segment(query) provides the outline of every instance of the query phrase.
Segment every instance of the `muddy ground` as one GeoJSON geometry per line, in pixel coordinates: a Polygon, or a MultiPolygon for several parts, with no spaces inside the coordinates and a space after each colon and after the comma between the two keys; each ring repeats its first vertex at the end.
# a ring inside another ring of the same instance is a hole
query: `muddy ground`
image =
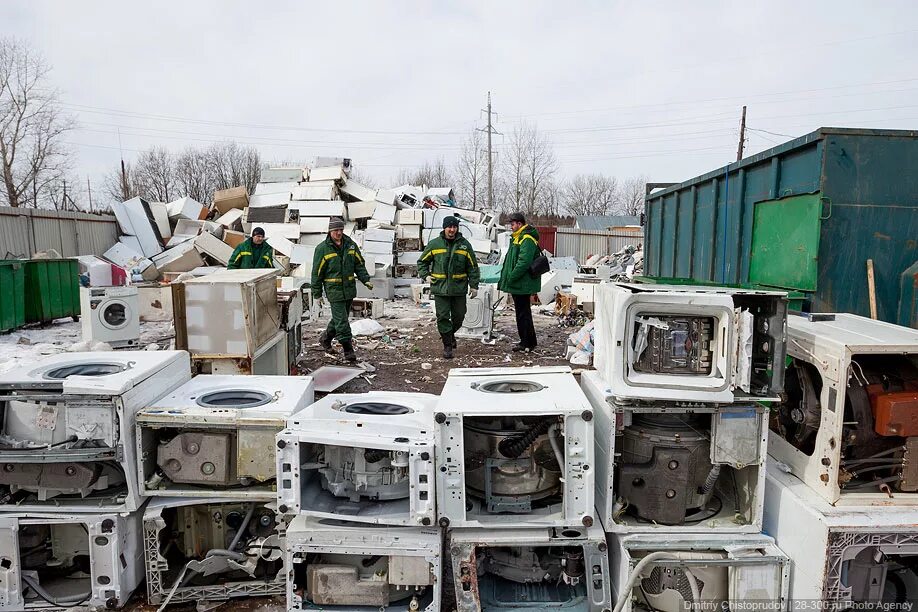
{"type": "MultiPolygon", "coordinates": [[[[578,328],[560,327],[556,316],[538,312],[538,307],[533,307],[533,317],[540,346],[532,353],[513,353],[510,347],[518,341],[512,305],[495,313],[494,338],[489,344],[475,339],[457,338],[458,347],[452,360],[444,359],[442,343],[436,328],[433,308],[427,305],[419,306],[408,300],[394,300],[385,302],[385,315],[377,320],[385,329],[384,333],[356,338],[355,347],[359,362],[368,364],[376,370],[355,379],[339,388],[337,392],[357,393],[371,391],[408,391],[440,393],[450,368],[469,367],[516,367],[550,365],[570,365],[564,357],[568,336],[578,328]]],[[[319,336],[329,320],[323,317],[304,326],[303,352],[298,364],[306,374],[324,365],[346,365],[340,345],[335,342],[336,356],[327,355],[319,344],[319,336]]]]}

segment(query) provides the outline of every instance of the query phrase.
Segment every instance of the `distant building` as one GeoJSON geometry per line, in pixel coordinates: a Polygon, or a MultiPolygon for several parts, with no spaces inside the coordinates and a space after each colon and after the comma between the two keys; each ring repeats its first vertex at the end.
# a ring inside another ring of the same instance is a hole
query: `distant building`
{"type": "Polygon", "coordinates": [[[592,215],[588,216],[577,216],[575,220],[574,228],[589,231],[597,231],[606,230],[613,227],[636,226],[640,226],[640,219],[638,216],[624,215],[592,215]]]}

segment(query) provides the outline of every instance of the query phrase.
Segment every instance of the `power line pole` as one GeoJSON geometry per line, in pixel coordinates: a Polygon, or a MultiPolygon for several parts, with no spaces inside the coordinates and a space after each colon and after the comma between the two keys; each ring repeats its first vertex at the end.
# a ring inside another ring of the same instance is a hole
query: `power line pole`
{"type": "Polygon", "coordinates": [[[92,198],[91,185],[90,179],[87,175],[87,186],[89,206],[89,210],[92,214],[93,210],[92,198]]]}
{"type": "Polygon", "coordinates": [[[743,156],[745,139],[746,119],[746,108],[745,104],[742,108],[742,114],[741,118],[739,140],[736,161],[740,161],[743,156]]]}
{"type": "Polygon", "coordinates": [[[490,90],[488,94],[487,108],[481,111],[487,113],[487,129],[478,129],[478,131],[487,131],[488,157],[488,208],[493,210],[493,159],[492,134],[500,134],[493,129],[492,114],[497,115],[492,112],[491,95],[490,90]]]}

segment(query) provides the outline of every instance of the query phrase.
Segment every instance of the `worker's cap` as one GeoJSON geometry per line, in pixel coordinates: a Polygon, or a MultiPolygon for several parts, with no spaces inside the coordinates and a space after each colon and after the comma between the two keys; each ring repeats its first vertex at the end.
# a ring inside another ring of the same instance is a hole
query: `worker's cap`
{"type": "Polygon", "coordinates": [[[512,224],[512,222],[518,222],[522,224],[526,224],[525,218],[523,214],[519,212],[515,212],[509,215],[509,220],[512,224]]]}
{"type": "Polygon", "coordinates": [[[455,216],[450,215],[450,216],[445,217],[441,226],[445,229],[449,227],[459,227],[459,219],[455,216]]]}
{"type": "Polygon", "coordinates": [[[265,232],[263,228],[261,227],[255,227],[252,232],[252,236],[260,236],[264,237],[265,236],[265,232]]]}
{"type": "Polygon", "coordinates": [[[332,217],[329,222],[329,231],[336,230],[344,230],[344,221],[339,217],[332,217]]]}

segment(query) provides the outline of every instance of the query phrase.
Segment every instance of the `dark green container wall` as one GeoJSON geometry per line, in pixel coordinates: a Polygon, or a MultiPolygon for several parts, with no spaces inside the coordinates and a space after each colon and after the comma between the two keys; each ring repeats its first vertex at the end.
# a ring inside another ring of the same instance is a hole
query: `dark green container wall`
{"type": "Polygon", "coordinates": [[[878,318],[897,323],[902,273],[918,260],[918,132],[912,132],[910,137],[868,137],[832,133],[826,137],[824,197],[827,218],[822,223],[818,290],[813,299],[813,310],[835,310],[870,316],[866,260],[873,259],[874,263],[878,318]]]}
{"type": "Polygon", "coordinates": [[[48,260],[25,260],[25,314],[27,323],[46,322],[59,318],[78,316],[80,312],[79,285],[79,273],[78,262],[73,259],[52,259],[48,260]]]}
{"type": "Polygon", "coordinates": [[[18,328],[25,324],[24,294],[24,266],[21,260],[0,260],[0,332],[6,332],[18,328]]]}
{"type": "MultiPolygon", "coordinates": [[[[811,194],[822,202],[822,218],[807,238],[786,248],[811,248],[818,252],[794,253],[797,258],[816,260],[815,290],[807,294],[812,311],[837,311],[868,315],[866,259],[874,259],[879,317],[889,322],[897,322],[903,272],[918,260],[918,132],[825,128],[647,197],[646,207],[645,275],[656,277],[676,277],[726,284],[758,284],[761,280],[750,277],[757,203],[778,202],[790,197],[811,194]]],[[[800,275],[781,284],[784,288],[812,290],[812,274],[804,281],[800,275]]],[[[784,257],[787,249],[774,248],[766,256],[784,257]]],[[[754,269],[762,271],[761,260],[754,269]]]]}

